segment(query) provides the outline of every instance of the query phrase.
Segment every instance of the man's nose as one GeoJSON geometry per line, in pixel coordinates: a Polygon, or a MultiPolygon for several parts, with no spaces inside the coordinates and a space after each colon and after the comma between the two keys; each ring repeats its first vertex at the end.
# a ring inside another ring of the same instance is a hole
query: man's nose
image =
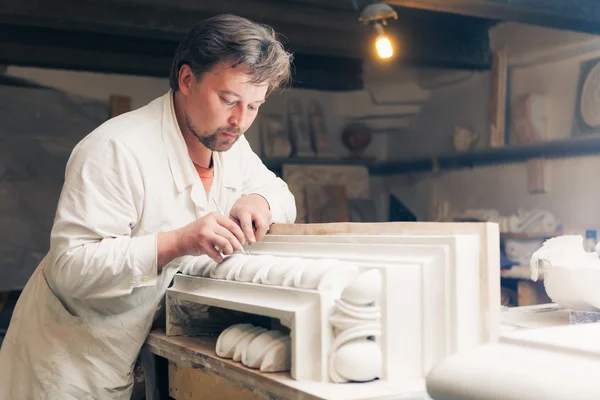
{"type": "Polygon", "coordinates": [[[229,119],[228,121],[230,125],[235,126],[239,128],[243,127],[247,117],[247,112],[245,106],[239,105],[233,109],[229,119]]]}

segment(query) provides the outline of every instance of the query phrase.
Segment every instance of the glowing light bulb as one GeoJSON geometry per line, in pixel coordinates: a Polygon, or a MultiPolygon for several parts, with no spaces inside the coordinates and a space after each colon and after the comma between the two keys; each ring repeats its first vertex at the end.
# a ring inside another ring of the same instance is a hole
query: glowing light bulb
{"type": "Polygon", "coordinates": [[[389,39],[385,36],[379,36],[377,39],[376,43],[376,47],[378,54],[380,58],[390,58],[393,54],[393,48],[391,43],[389,39]]]}

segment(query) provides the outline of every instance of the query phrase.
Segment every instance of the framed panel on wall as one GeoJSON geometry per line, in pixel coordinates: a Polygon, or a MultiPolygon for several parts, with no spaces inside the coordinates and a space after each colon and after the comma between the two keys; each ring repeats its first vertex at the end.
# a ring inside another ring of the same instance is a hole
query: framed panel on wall
{"type": "Polygon", "coordinates": [[[600,134],[600,58],[583,61],[580,65],[580,72],[577,93],[575,103],[575,111],[572,134],[574,136],[583,136],[596,135],[600,134]]]}

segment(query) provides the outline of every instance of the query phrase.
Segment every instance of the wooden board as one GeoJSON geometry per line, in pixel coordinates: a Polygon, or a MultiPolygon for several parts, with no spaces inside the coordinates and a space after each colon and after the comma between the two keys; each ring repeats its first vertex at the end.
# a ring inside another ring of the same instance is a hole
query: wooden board
{"type": "Polygon", "coordinates": [[[482,340],[486,341],[497,339],[499,332],[501,287],[500,282],[500,240],[498,223],[474,223],[470,222],[460,223],[420,222],[387,222],[385,223],[339,223],[317,224],[275,224],[270,227],[269,234],[278,235],[332,235],[355,234],[382,235],[402,234],[409,235],[460,234],[475,234],[481,237],[480,268],[480,292],[481,306],[490,310],[488,322],[482,326],[482,340]]]}
{"type": "MultiPolygon", "coordinates": [[[[260,395],[273,398],[292,398],[302,393],[287,386],[283,382],[291,380],[289,376],[283,373],[263,374],[255,370],[247,368],[240,363],[218,357],[215,352],[216,337],[169,337],[162,331],[152,331],[149,336],[144,347],[152,353],[177,363],[179,368],[199,368],[217,376],[227,379],[232,384],[244,389],[251,390],[260,395]]],[[[199,396],[203,393],[195,393],[195,398],[199,396]]],[[[317,397],[304,397],[308,399],[317,399],[317,397]]]]}
{"type": "Polygon", "coordinates": [[[169,380],[169,396],[176,400],[185,400],[197,398],[204,400],[270,400],[267,395],[255,392],[245,387],[233,385],[225,378],[213,373],[206,369],[183,368],[178,366],[173,362],[169,362],[168,370],[169,380]]]}
{"type": "Polygon", "coordinates": [[[308,381],[299,381],[292,379],[288,373],[262,373],[256,370],[244,367],[241,363],[218,357],[215,352],[216,337],[168,337],[163,330],[154,330],[149,335],[142,349],[175,363],[177,368],[170,367],[170,387],[176,389],[177,398],[171,394],[175,399],[200,399],[211,398],[208,390],[220,393],[219,399],[238,399],[241,394],[251,392],[253,397],[248,399],[321,400],[362,400],[419,399],[425,396],[425,384],[421,381],[391,383],[383,381],[376,381],[365,383],[330,384],[308,381]],[[197,384],[193,378],[205,380],[207,387],[197,384]],[[181,397],[180,393],[193,393],[190,397],[181,397]],[[201,370],[193,373],[187,369],[201,370]]]}

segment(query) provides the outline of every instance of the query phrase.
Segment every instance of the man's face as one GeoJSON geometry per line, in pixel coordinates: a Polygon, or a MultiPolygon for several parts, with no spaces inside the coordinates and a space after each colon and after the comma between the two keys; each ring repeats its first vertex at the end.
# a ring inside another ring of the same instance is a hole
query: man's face
{"type": "MultiPolygon", "coordinates": [[[[249,83],[249,70],[245,67],[231,68],[230,64],[218,64],[198,79],[191,74],[191,69],[188,76],[183,70],[180,80],[180,90],[187,98],[185,110],[185,122],[188,128],[203,145],[214,151],[227,151],[252,124],[257,115],[258,109],[264,101],[268,88],[268,84],[262,84],[258,85],[249,83]]],[[[183,67],[189,69],[188,65],[183,67]]]]}

